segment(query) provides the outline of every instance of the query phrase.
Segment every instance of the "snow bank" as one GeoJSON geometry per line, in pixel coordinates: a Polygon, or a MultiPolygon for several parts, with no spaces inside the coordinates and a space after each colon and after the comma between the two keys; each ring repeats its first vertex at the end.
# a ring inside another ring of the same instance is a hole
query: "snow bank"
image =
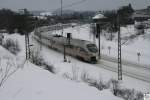
{"type": "Polygon", "coordinates": [[[111,90],[99,91],[96,88],[90,87],[88,85],[81,83],[76,83],[68,80],[64,80],[64,79],[58,76],[56,76],[47,71],[40,68],[28,62],[24,65],[24,68],[16,72],[5,84],[5,86],[0,89],[0,96],[2,100],[51,100],[49,99],[58,100],[100,100],[98,99],[107,100],[121,100],[120,98],[113,96],[113,94],[109,91],[111,90]]]}
{"type": "MultiPolygon", "coordinates": [[[[49,99],[58,100],[101,100],[99,99],[106,100],[122,100],[119,98],[114,96],[110,90],[109,89],[101,91],[93,87],[91,87],[84,83],[80,82],[75,82],[70,80],[66,80],[61,76],[65,73],[73,74],[72,73],[72,67],[75,66],[79,72],[79,76],[84,71],[88,72],[90,76],[96,79],[102,79],[102,80],[107,82],[109,80],[113,78],[117,79],[117,73],[116,73],[103,69],[103,65],[99,66],[94,65],[83,62],[80,61],[71,57],[67,56],[67,59],[71,61],[71,63],[64,63],[63,60],[63,54],[54,51],[44,46],[43,45],[41,50],[40,47],[38,43],[31,39],[31,43],[35,46],[31,47],[31,48],[35,50],[40,51],[39,52],[47,62],[51,63],[57,70],[57,75],[55,75],[34,65],[29,62],[26,62],[23,69],[19,69],[12,77],[7,80],[4,87],[0,88],[0,97],[4,100],[28,100],[26,99],[33,100],[51,100],[49,99]]],[[[133,88],[140,91],[146,92],[150,91],[149,86],[150,88],[150,84],[136,79],[125,76],[123,76],[123,82],[122,86],[129,88],[133,88]]],[[[72,32],[74,38],[87,39],[85,40],[93,41],[93,37],[90,35],[90,31],[88,25],[85,25],[80,27],[68,28],[64,30],[65,36],[66,34],[67,33],[72,32]]],[[[25,55],[24,36],[19,36],[17,33],[13,35],[7,37],[13,38],[18,40],[20,44],[22,49],[21,53],[17,55],[18,59],[21,59],[21,57],[25,57],[25,55]]],[[[107,50],[107,46],[111,44],[111,45],[113,49],[112,51],[116,51],[116,43],[115,41],[109,42],[111,41],[106,41],[106,39],[102,38],[102,43],[106,44],[104,48],[104,53],[108,54],[107,50]]],[[[115,52],[112,53],[114,54],[111,53],[111,56],[116,56],[115,52]]],[[[125,55],[127,57],[133,53],[129,53],[125,55]]],[[[58,33],[60,32],[58,30],[57,32],[53,32],[53,34],[58,33]]],[[[132,45],[139,44],[135,42],[134,42],[132,45]]],[[[148,45],[147,51],[148,51],[149,47],[147,41],[147,47],[148,45]]],[[[136,46],[135,47],[141,48],[144,46],[140,47],[136,46]]],[[[143,58],[145,59],[149,59],[149,57],[147,58],[143,58]]],[[[129,46],[126,47],[129,48],[129,46]]],[[[140,42],[139,43],[141,46],[140,42]]],[[[17,61],[20,62],[19,60],[17,61]]],[[[79,81],[81,80],[76,80],[79,81]]]]}
{"type": "MultiPolygon", "coordinates": [[[[84,100],[82,99],[89,100],[97,100],[101,99],[106,100],[112,99],[110,100],[122,100],[119,98],[114,96],[110,90],[100,91],[97,89],[93,87],[88,86],[87,84],[81,83],[77,83],[69,80],[65,80],[62,76],[56,75],[53,74],[48,71],[38,67],[34,65],[28,61],[26,61],[25,65],[22,65],[14,74],[9,77],[2,87],[0,87],[0,98],[3,100],[51,100],[49,99],[58,100],[84,100]]],[[[0,50],[2,54],[1,57],[2,60],[4,56],[5,57],[11,58],[14,60],[10,60],[17,63],[17,66],[23,62],[22,58],[23,59],[25,55],[24,46],[24,36],[21,36],[17,34],[12,34],[14,35],[5,35],[5,39],[10,38],[18,40],[20,45],[21,45],[21,49],[22,51],[16,56],[12,54],[0,46],[0,50]]],[[[59,53],[54,53],[54,55],[58,54],[59,56],[59,53]]]]}

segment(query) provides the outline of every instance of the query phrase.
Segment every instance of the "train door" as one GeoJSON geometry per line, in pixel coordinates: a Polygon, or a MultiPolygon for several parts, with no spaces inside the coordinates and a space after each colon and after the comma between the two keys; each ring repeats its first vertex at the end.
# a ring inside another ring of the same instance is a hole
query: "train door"
{"type": "Polygon", "coordinates": [[[83,60],[87,59],[86,58],[86,50],[84,48],[80,47],[78,47],[77,54],[77,56],[83,60]]]}
{"type": "Polygon", "coordinates": [[[72,45],[67,45],[66,50],[67,53],[72,56],[75,56],[75,47],[72,45]]]}

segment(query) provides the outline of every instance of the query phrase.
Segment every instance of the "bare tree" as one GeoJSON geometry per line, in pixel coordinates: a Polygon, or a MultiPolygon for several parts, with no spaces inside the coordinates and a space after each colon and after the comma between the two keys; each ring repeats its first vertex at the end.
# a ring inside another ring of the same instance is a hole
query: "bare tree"
{"type": "Polygon", "coordinates": [[[20,66],[18,66],[14,63],[13,59],[12,59],[8,57],[2,57],[4,58],[0,58],[0,87],[2,87],[2,86],[7,79],[16,72],[19,67],[20,66]]]}

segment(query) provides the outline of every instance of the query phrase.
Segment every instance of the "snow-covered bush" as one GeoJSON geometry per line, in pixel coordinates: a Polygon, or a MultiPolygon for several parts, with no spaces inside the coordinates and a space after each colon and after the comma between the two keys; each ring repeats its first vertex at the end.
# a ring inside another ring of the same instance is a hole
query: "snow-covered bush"
{"type": "Polygon", "coordinates": [[[114,79],[112,79],[108,82],[111,86],[111,88],[114,95],[122,98],[125,100],[143,100],[143,93],[141,92],[135,91],[137,90],[131,89],[121,88],[119,81],[114,79]]]}
{"type": "Polygon", "coordinates": [[[81,80],[86,83],[87,83],[91,86],[96,87],[99,91],[100,89],[100,91],[104,89],[108,89],[109,88],[109,84],[108,84],[104,82],[103,81],[101,78],[97,79],[90,77],[87,71],[84,70],[81,74],[81,80]]]}
{"type": "Polygon", "coordinates": [[[64,72],[62,76],[64,77],[64,78],[72,80],[71,74],[67,72],[65,74],[64,72]]]}
{"type": "Polygon", "coordinates": [[[79,80],[79,76],[80,76],[80,80],[83,82],[87,83],[88,85],[96,88],[101,91],[105,89],[109,89],[113,91],[112,92],[115,96],[123,98],[125,100],[143,100],[143,93],[141,92],[135,91],[137,90],[131,89],[121,88],[120,82],[118,80],[114,79],[112,79],[106,82],[103,81],[101,77],[98,79],[95,78],[90,76],[90,75],[87,71],[83,70],[80,75],[80,71],[78,67],[74,66],[72,66],[72,70],[69,74],[69,72],[64,73],[63,76],[64,78],[72,80],[77,81],[79,80]]]}
{"type": "Polygon", "coordinates": [[[4,47],[12,53],[16,55],[20,50],[20,48],[17,40],[15,40],[15,41],[11,39],[8,39],[4,42],[3,47],[4,47]]]}
{"type": "Polygon", "coordinates": [[[110,89],[111,88],[114,95],[117,96],[117,93],[120,88],[120,85],[118,80],[112,79],[107,83],[110,85],[110,89]]]}
{"type": "Polygon", "coordinates": [[[94,79],[96,80],[92,79],[89,79],[92,80],[88,82],[90,86],[92,86],[96,88],[101,91],[101,90],[106,89],[110,88],[108,87],[110,86],[101,80],[103,79],[98,80],[94,79]]]}
{"type": "Polygon", "coordinates": [[[49,64],[43,60],[45,59],[42,58],[42,56],[40,56],[40,54],[36,52],[36,53],[31,52],[31,59],[30,59],[32,63],[34,63],[36,65],[44,67],[44,69],[45,69],[53,73],[56,73],[55,69],[53,65],[49,64]]]}
{"type": "Polygon", "coordinates": [[[80,73],[80,71],[78,67],[74,66],[73,65],[70,74],[69,72],[65,72],[63,75],[64,78],[76,81],[80,81],[79,80],[86,83],[90,86],[94,87],[101,91],[101,90],[106,89],[110,88],[109,87],[109,83],[105,82],[107,83],[103,82],[103,80],[101,78],[97,79],[94,78],[90,76],[88,72],[84,70],[80,73]]]}
{"type": "Polygon", "coordinates": [[[122,98],[126,100],[143,100],[143,93],[141,92],[136,91],[133,89],[118,89],[117,94],[117,96],[122,98]]]}
{"type": "Polygon", "coordinates": [[[72,66],[72,73],[73,77],[72,75],[72,80],[76,80],[77,81],[79,77],[78,78],[79,72],[79,68],[75,66],[72,66]]]}
{"type": "Polygon", "coordinates": [[[66,72],[62,75],[64,78],[76,81],[79,81],[79,68],[75,66],[72,66],[71,72],[72,73],[66,72]]]}
{"type": "Polygon", "coordinates": [[[81,74],[81,80],[86,83],[88,83],[90,81],[90,77],[87,71],[83,70],[81,74]]]}

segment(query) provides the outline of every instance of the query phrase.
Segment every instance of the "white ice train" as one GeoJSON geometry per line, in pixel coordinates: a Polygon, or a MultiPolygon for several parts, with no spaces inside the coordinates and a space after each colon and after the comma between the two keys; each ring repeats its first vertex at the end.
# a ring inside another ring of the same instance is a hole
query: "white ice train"
{"type": "Polygon", "coordinates": [[[42,44],[47,45],[47,46],[60,52],[64,52],[64,47],[65,45],[65,50],[66,54],[70,55],[74,57],[76,57],[82,60],[92,63],[96,63],[98,60],[98,50],[95,44],[89,41],[84,40],[76,39],[71,38],[69,43],[69,39],[65,37],[63,37],[59,35],[50,35],[46,36],[42,35],[40,36],[36,34],[35,39],[42,43],[42,44]]]}

